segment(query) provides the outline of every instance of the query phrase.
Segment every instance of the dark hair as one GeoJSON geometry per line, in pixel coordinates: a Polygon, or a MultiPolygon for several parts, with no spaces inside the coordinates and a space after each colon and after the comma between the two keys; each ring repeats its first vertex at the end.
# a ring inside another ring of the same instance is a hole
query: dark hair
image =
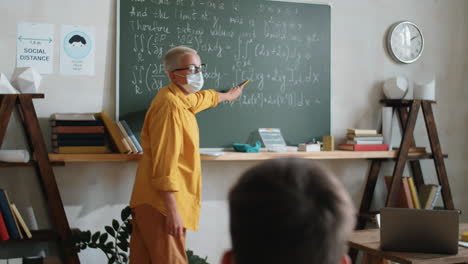
{"type": "Polygon", "coordinates": [[[71,39],[70,37],[69,44],[72,44],[74,42],[80,42],[85,45],[86,45],[86,41],[82,36],[78,35],[74,35],[74,37],[73,35],[71,39]]]}
{"type": "Polygon", "coordinates": [[[234,257],[236,264],[258,264],[262,263],[275,264],[293,263],[298,264],[337,264],[346,252],[347,248],[347,241],[354,227],[355,220],[354,207],[349,196],[340,182],[330,173],[313,162],[292,158],[286,158],[267,161],[248,170],[242,176],[229,193],[230,217],[230,227],[234,257]]]}

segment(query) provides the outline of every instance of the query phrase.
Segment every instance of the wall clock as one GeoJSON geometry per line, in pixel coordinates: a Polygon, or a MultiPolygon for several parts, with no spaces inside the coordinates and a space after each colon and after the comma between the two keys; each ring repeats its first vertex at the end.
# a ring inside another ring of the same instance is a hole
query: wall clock
{"type": "Polygon", "coordinates": [[[395,24],[389,29],[387,37],[387,47],[389,52],[393,59],[398,62],[407,64],[415,62],[421,55],[423,51],[424,47],[424,41],[423,36],[421,31],[417,25],[411,22],[407,21],[403,21],[395,24]]]}

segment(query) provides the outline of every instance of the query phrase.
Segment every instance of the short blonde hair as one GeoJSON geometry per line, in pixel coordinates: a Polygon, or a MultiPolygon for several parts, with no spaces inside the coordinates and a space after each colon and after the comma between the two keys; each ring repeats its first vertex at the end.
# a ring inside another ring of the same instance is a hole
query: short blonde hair
{"type": "Polygon", "coordinates": [[[331,172],[317,163],[295,158],[281,158],[267,161],[259,164],[243,173],[239,180],[229,192],[230,228],[234,257],[237,264],[246,264],[267,263],[271,264],[286,263],[302,264],[309,263],[334,264],[339,263],[342,256],[346,254],[347,248],[347,242],[351,236],[356,219],[356,211],[349,195],[345,188],[331,172]]]}
{"type": "Polygon", "coordinates": [[[197,51],[191,48],[184,46],[178,46],[171,49],[164,55],[163,60],[164,67],[164,71],[168,74],[176,69],[180,67],[180,61],[183,56],[187,54],[197,54],[197,51]]]}

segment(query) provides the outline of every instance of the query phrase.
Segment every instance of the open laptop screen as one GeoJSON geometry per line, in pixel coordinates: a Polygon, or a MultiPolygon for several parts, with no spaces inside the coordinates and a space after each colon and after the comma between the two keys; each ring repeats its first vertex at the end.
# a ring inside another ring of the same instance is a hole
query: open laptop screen
{"type": "Polygon", "coordinates": [[[389,251],[418,252],[428,253],[457,254],[458,250],[459,224],[459,210],[428,210],[400,208],[381,208],[381,226],[380,230],[381,238],[381,249],[389,251]]]}

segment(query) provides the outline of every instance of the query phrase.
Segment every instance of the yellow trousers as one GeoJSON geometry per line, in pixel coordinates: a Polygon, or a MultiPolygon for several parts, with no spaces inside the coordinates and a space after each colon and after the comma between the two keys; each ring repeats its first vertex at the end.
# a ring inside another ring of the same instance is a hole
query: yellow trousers
{"type": "Polygon", "coordinates": [[[177,238],[168,234],[166,227],[166,217],[149,205],[141,205],[132,209],[132,226],[133,228],[130,241],[130,264],[187,264],[188,261],[185,249],[185,240],[186,234],[185,229],[182,238],[177,238]]]}

